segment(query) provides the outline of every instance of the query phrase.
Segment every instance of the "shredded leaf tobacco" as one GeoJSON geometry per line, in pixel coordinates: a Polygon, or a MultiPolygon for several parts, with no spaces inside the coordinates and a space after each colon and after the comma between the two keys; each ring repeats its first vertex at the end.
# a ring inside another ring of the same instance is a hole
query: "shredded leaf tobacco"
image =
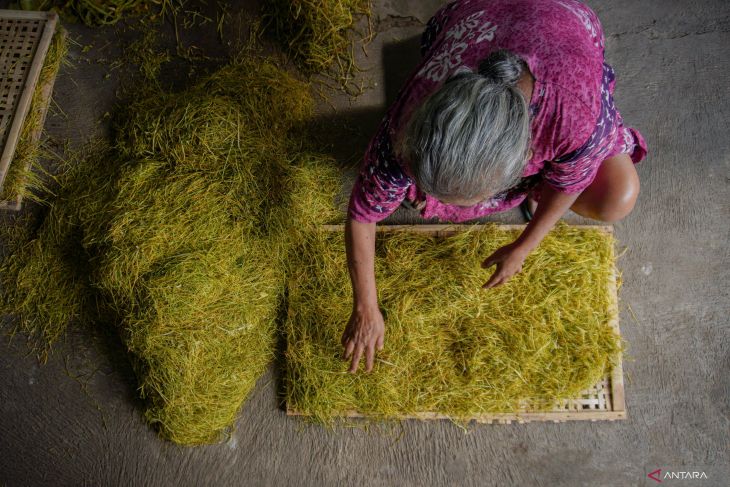
{"type": "Polygon", "coordinates": [[[444,414],[456,420],[467,420],[483,413],[552,409],[558,400],[578,397],[582,391],[598,382],[610,370],[621,349],[620,338],[609,324],[615,312],[608,284],[614,272],[613,238],[599,230],[559,225],[527,259],[523,271],[505,285],[487,291],[481,288],[492,272],[481,268],[480,263],[496,249],[513,241],[518,234],[493,225],[482,231],[471,231],[444,238],[408,233],[385,233],[378,236],[376,272],[380,303],[386,323],[385,349],[378,353],[373,373],[348,374],[349,363],[342,360],[341,336],[353,308],[342,233],[316,231],[294,255],[289,280],[289,314],[286,326],[287,350],[286,397],[289,408],[326,423],[353,410],[373,418],[398,418],[424,412],[444,414]]]}
{"type": "Polygon", "coordinates": [[[312,102],[308,86],[265,61],[244,57],[182,93],[159,93],[134,102],[118,125],[115,147],[99,147],[68,160],[47,202],[49,212],[33,238],[5,256],[0,267],[2,283],[0,312],[19,314],[20,329],[47,345],[60,337],[71,323],[101,323],[117,326],[137,372],[140,393],[147,402],[146,417],[165,437],[183,445],[215,442],[230,427],[249,392],[272,359],[285,282],[284,258],[291,246],[311,227],[340,219],[332,199],[339,189],[339,176],[333,160],[310,151],[299,127],[311,113],[312,102]]]}

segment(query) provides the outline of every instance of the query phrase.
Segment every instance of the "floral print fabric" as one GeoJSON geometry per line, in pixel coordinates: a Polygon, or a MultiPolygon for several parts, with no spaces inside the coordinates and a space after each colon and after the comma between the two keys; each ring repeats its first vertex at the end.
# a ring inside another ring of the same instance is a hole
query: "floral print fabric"
{"type": "Polygon", "coordinates": [[[598,19],[588,7],[575,0],[458,0],[443,7],[430,19],[421,39],[422,59],[388,111],[368,147],[350,198],[349,217],[361,222],[380,221],[394,211],[405,198],[420,203],[423,217],[457,222],[469,220],[514,207],[522,201],[529,190],[544,181],[560,191],[581,192],[591,183],[602,161],[618,153],[628,153],[636,163],[646,156],[646,143],[635,129],[625,127],[613,101],[615,76],[612,68],[604,62],[604,35],[598,19]],[[407,166],[395,154],[393,142],[414,109],[436,90],[458,69],[476,69],[480,61],[497,49],[509,49],[526,61],[535,79],[530,106],[532,157],[524,169],[522,180],[514,187],[472,207],[462,207],[445,204],[418,189],[407,166]]]}

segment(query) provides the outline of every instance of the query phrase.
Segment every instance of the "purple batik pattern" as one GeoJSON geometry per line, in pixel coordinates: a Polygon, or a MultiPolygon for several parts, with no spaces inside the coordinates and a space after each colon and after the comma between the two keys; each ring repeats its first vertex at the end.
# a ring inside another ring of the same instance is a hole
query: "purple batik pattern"
{"type": "Polygon", "coordinates": [[[360,203],[365,203],[373,212],[381,214],[389,214],[402,202],[410,185],[414,182],[403,170],[402,166],[396,159],[389,133],[390,129],[390,123],[387,115],[371,143],[366,154],[365,162],[358,177],[352,199],[359,199],[360,203]]]}
{"type": "Polygon", "coordinates": [[[612,89],[615,79],[614,71],[611,66],[604,62],[601,89],[601,105],[599,115],[593,132],[584,145],[571,153],[564,156],[555,158],[546,165],[544,176],[545,181],[553,187],[569,192],[581,191],[590,184],[594,178],[600,164],[608,155],[614,146],[619,126],[619,118],[613,101],[612,89]]]}

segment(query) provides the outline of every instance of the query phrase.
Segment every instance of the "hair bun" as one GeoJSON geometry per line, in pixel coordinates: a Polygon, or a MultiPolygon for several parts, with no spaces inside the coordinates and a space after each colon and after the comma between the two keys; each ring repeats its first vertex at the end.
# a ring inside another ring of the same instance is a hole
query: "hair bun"
{"type": "Polygon", "coordinates": [[[515,86],[519,80],[523,72],[526,67],[526,63],[518,56],[507,50],[502,49],[492,53],[479,64],[478,73],[492,82],[504,86],[515,86]]]}

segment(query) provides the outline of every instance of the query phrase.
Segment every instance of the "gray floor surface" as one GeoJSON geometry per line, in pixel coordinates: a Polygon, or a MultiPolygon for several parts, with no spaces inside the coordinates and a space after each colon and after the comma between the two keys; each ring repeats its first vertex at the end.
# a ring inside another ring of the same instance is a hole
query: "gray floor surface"
{"type": "MultiPolygon", "coordinates": [[[[729,238],[730,122],[730,4],[725,0],[590,0],[607,33],[607,59],[617,72],[616,102],[626,122],[642,130],[650,146],[650,157],[638,166],[643,189],[634,213],[614,227],[625,253],[619,262],[624,284],[621,293],[621,329],[630,347],[624,364],[628,420],[616,422],[474,426],[467,432],[448,422],[407,422],[380,432],[346,428],[329,431],[286,416],[277,403],[275,371],[270,370],[261,380],[243,409],[229,442],[212,446],[184,449],[162,441],[143,422],[133,375],[115,338],[103,334],[73,333],[57,346],[47,365],[39,365],[20,340],[0,342],[0,485],[175,485],[357,485],[644,486],[647,470],[695,467],[729,469],[730,408],[729,238]]],[[[359,57],[366,70],[362,76],[373,88],[353,103],[335,96],[336,113],[322,103],[318,117],[342,166],[356,163],[386,106],[417,59],[417,36],[440,0],[374,0],[376,38],[359,57]]],[[[140,33],[132,29],[90,29],[70,24],[73,66],[64,68],[54,91],[58,108],[45,126],[53,138],[79,140],[106,133],[105,113],[113,110],[120,74],[107,62],[140,33]]],[[[183,39],[215,57],[225,58],[236,46],[218,41],[214,34],[183,33],[183,39]]],[[[256,12],[253,2],[227,2],[233,15],[225,39],[236,39],[247,21],[240,11],[256,12]]],[[[172,63],[162,74],[180,86],[186,82],[189,65],[172,63]]],[[[687,485],[730,485],[729,477],[717,477],[687,485]]],[[[412,214],[399,211],[389,222],[417,222],[412,214]]],[[[199,64],[193,77],[220,62],[214,59],[199,64]]],[[[347,193],[353,171],[343,170],[343,193],[347,193]]],[[[519,215],[511,212],[493,219],[519,223],[519,215]]],[[[566,220],[583,222],[572,214],[566,220]]]]}

